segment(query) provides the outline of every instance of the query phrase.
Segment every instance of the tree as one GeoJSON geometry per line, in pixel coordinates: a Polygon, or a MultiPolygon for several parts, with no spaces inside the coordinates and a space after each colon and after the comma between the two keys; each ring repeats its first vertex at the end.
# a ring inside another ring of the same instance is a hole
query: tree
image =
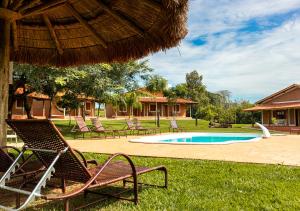
{"type": "Polygon", "coordinates": [[[151,92],[162,92],[167,89],[168,81],[166,79],[159,75],[151,75],[146,81],[146,86],[147,90],[149,90],[151,92]]]}
{"type": "MultiPolygon", "coordinates": [[[[32,118],[30,111],[31,109],[31,104],[28,99],[28,95],[34,92],[39,92],[48,95],[51,101],[53,99],[58,91],[61,91],[66,83],[66,79],[67,77],[65,69],[60,69],[52,67],[41,67],[24,64],[14,64],[14,73],[13,77],[14,79],[13,84],[10,91],[9,110],[10,116],[11,117],[13,103],[14,103],[17,97],[23,99],[24,105],[28,118],[32,118]],[[15,95],[16,90],[20,88],[22,89],[22,93],[16,96],[15,95]]],[[[51,102],[50,104],[49,113],[51,118],[51,102]]]]}
{"type": "Polygon", "coordinates": [[[78,109],[79,105],[79,103],[77,97],[74,93],[68,92],[63,95],[58,103],[59,106],[66,109],[69,115],[69,127],[71,123],[71,114],[72,110],[74,110],[78,109]]]}
{"type": "Polygon", "coordinates": [[[129,109],[128,113],[129,119],[132,115],[133,117],[133,109],[143,110],[142,109],[142,105],[140,101],[139,100],[139,96],[140,96],[138,92],[137,92],[131,91],[133,92],[129,92],[125,94],[125,101],[128,109],[129,109]]]}
{"type": "Polygon", "coordinates": [[[111,104],[114,112],[115,112],[115,116],[117,117],[117,112],[120,107],[120,106],[124,106],[127,107],[127,106],[124,95],[118,94],[110,94],[106,102],[111,104]]]}
{"type": "Polygon", "coordinates": [[[184,98],[189,98],[189,91],[186,83],[182,83],[177,85],[174,87],[174,92],[175,92],[177,97],[184,98]]]}
{"type": "Polygon", "coordinates": [[[119,90],[122,88],[123,92],[128,92],[133,91],[138,89],[140,85],[140,82],[148,79],[149,75],[153,70],[153,69],[149,67],[147,59],[143,61],[130,61],[126,63],[113,63],[108,65],[107,70],[107,77],[111,79],[112,84],[111,85],[119,90]]]}

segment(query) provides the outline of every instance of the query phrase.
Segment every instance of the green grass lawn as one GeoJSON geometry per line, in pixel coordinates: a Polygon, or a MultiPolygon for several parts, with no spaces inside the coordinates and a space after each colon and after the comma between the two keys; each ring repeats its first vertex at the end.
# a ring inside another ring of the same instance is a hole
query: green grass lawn
{"type": "MultiPolygon", "coordinates": [[[[109,199],[95,205],[91,206],[88,210],[160,210],[271,210],[300,210],[300,168],[296,167],[277,165],[269,165],[240,163],[220,161],[197,160],[181,159],[133,157],[132,158],[136,165],[149,166],[165,165],[169,173],[169,188],[167,189],[144,187],[139,192],[140,203],[136,206],[133,203],[119,200],[109,199]]],[[[259,132],[245,127],[249,127],[249,125],[234,125],[234,127],[229,129],[213,129],[208,128],[208,122],[204,121],[199,121],[199,125],[195,126],[194,120],[178,120],[180,126],[187,128],[187,131],[220,132],[259,132]]],[[[56,201],[43,204],[39,204],[30,208],[29,210],[63,210],[63,202],[56,201]]],[[[152,183],[163,183],[163,174],[159,173],[151,173],[138,178],[139,180],[152,183]]],[[[69,139],[73,137],[70,131],[70,127],[67,121],[55,121],[55,124],[61,129],[63,134],[69,139]]],[[[96,198],[92,195],[86,199],[81,196],[73,199],[71,203],[79,206],[96,198]]],[[[102,124],[116,128],[121,128],[125,125],[124,121],[112,120],[114,121],[106,120],[102,124]]],[[[93,153],[84,153],[88,159],[94,159],[104,162],[108,155],[97,154],[93,153]]],[[[160,124],[164,131],[168,131],[168,127],[169,121],[163,119],[160,124]]],[[[142,121],[143,127],[155,127],[154,121],[142,121]]],[[[102,191],[114,192],[117,189],[109,187],[102,191]]],[[[122,184],[117,184],[120,188],[122,184]]]]}
{"type": "MultiPolygon", "coordinates": [[[[208,121],[202,120],[198,120],[198,126],[195,125],[195,120],[177,120],[178,124],[180,127],[184,127],[187,131],[192,132],[196,131],[201,132],[233,132],[258,133],[259,131],[251,129],[249,125],[243,124],[239,124],[233,125],[233,128],[209,128],[208,125],[208,121]]],[[[71,129],[75,123],[75,121],[71,121],[71,125],[69,127],[69,121],[67,120],[56,120],[58,121],[54,121],[57,127],[59,127],[66,139],[73,139],[75,135],[70,132],[71,129]]],[[[124,120],[101,120],[102,124],[106,127],[111,127],[117,129],[122,129],[126,124],[124,120]]],[[[169,130],[169,120],[161,120],[160,123],[160,127],[163,133],[164,132],[168,132],[169,130]]],[[[142,120],[141,122],[144,128],[150,127],[151,128],[156,127],[155,122],[154,120],[142,120]]],[[[87,121],[87,125],[91,125],[91,121],[87,121]]],[[[90,134],[86,134],[86,138],[90,137],[91,135],[90,134]]],[[[91,134],[94,135],[96,134],[91,134]]]]}
{"type": "MultiPolygon", "coordinates": [[[[140,203],[136,206],[132,203],[124,201],[110,199],[90,207],[90,210],[177,210],[300,210],[300,168],[277,165],[245,164],[241,163],[214,161],[151,158],[150,158],[133,157],[134,162],[138,165],[147,166],[164,165],[168,168],[169,174],[169,189],[154,188],[146,187],[139,191],[140,203]]],[[[156,173],[151,173],[140,178],[142,181],[158,183],[163,181],[162,174],[156,173]]],[[[43,206],[43,210],[61,210],[63,206],[63,202],[55,202],[43,206]]],[[[95,158],[103,161],[108,156],[88,153],[86,157],[95,158]]],[[[77,205],[84,203],[83,197],[80,196],[71,202],[77,205]]],[[[113,191],[110,187],[104,191],[113,191]]],[[[42,208],[38,206],[34,210],[39,210],[42,208]]],[[[93,196],[87,199],[91,200],[93,196]]]]}

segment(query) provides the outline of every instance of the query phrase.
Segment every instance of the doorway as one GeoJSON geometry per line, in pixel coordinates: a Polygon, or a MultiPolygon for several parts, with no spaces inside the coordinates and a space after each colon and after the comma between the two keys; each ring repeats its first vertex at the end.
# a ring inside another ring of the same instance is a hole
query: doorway
{"type": "Polygon", "coordinates": [[[169,116],[168,111],[168,105],[164,105],[163,108],[164,109],[163,112],[163,116],[168,117],[169,116]]]}

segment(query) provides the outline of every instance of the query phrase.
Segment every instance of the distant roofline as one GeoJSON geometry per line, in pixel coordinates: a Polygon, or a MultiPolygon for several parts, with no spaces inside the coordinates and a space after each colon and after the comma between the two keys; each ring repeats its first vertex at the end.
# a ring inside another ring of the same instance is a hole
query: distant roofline
{"type": "Polygon", "coordinates": [[[293,84],[277,92],[275,92],[275,93],[268,96],[256,102],[255,104],[261,104],[265,102],[267,102],[274,98],[286,93],[291,91],[295,89],[296,88],[300,88],[300,84],[293,84]]]}

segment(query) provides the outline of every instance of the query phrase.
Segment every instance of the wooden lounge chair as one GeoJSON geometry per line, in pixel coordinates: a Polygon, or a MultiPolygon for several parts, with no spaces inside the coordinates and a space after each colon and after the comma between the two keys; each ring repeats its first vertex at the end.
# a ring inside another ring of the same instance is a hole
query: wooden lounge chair
{"type": "Polygon", "coordinates": [[[106,139],[106,136],[107,138],[106,134],[112,134],[113,137],[115,137],[116,133],[119,137],[120,139],[121,134],[125,135],[127,138],[127,132],[126,130],[122,130],[114,129],[110,127],[110,129],[108,129],[104,128],[104,127],[101,122],[98,118],[90,118],[93,125],[92,130],[94,132],[99,133],[103,133],[106,139]]]}
{"type": "Polygon", "coordinates": [[[171,122],[170,123],[169,131],[170,133],[172,129],[173,132],[182,132],[186,130],[182,127],[179,127],[176,120],[174,119],[169,121],[171,122]]]}
{"type": "Polygon", "coordinates": [[[150,130],[146,128],[138,128],[135,123],[131,120],[130,119],[126,119],[126,122],[127,126],[126,130],[130,131],[132,135],[133,134],[134,136],[134,132],[137,131],[138,136],[142,131],[145,135],[150,132],[150,130]]]}
{"type": "Polygon", "coordinates": [[[135,125],[137,129],[145,129],[149,131],[150,132],[155,133],[155,134],[159,132],[161,135],[161,129],[159,128],[144,128],[141,123],[138,119],[134,119],[135,125]]]}
{"type": "MultiPolygon", "coordinates": [[[[95,166],[89,168],[81,162],[52,122],[48,120],[6,120],[11,127],[23,141],[25,145],[20,155],[28,150],[32,151],[37,157],[47,168],[44,174],[31,192],[22,190],[15,188],[8,187],[6,182],[14,166],[16,161],[14,163],[0,180],[0,189],[2,189],[20,194],[29,195],[26,200],[18,209],[25,209],[31,201],[38,197],[48,200],[64,200],[65,210],[69,210],[70,202],[71,199],[81,194],[96,194],[108,196],[107,194],[95,192],[95,190],[123,180],[124,187],[127,182],[133,183],[133,189],[134,195],[133,199],[121,197],[120,193],[116,195],[108,195],[121,199],[132,201],[136,204],[138,203],[138,184],[144,184],[137,181],[138,175],[158,170],[164,173],[164,185],[157,187],[167,187],[167,169],[163,166],[151,167],[153,168],[135,166],[131,159],[127,155],[118,153],[113,155],[104,163],[100,165],[95,161],[95,166]],[[65,180],[77,182],[81,184],[70,192],[57,195],[45,195],[41,193],[41,188],[45,186],[47,180],[51,178],[53,174],[57,177],[65,180]],[[126,161],[113,161],[117,158],[122,158],[126,161]]],[[[0,205],[0,209],[5,207],[0,205]]],[[[94,203],[89,203],[87,206],[94,203]]],[[[84,205],[79,208],[82,209],[84,205]]]]}
{"type": "Polygon", "coordinates": [[[72,133],[74,133],[74,139],[76,138],[78,133],[81,133],[83,136],[84,139],[84,134],[86,133],[90,133],[91,131],[91,130],[86,124],[84,120],[81,116],[76,116],[78,117],[74,117],[74,118],[76,122],[76,123],[72,129],[71,130],[72,133]]]}

